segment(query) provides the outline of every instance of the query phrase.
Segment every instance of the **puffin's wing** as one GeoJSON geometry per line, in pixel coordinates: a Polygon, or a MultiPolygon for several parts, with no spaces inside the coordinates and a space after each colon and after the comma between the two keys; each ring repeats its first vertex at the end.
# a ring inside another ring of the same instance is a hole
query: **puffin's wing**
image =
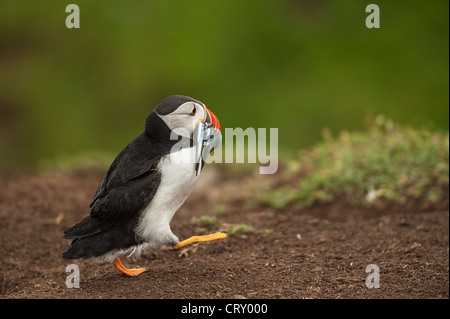
{"type": "Polygon", "coordinates": [[[161,174],[157,168],[160,157],[155,157],[151,158],[145,157],[134,151],[133,147],[129,145],[116,158],[110,168],[105,178],[97,190],[90,205],[92,212],[81,221],[66,230],[64,238],[72,239],[77,238],[87,237],[103,231],[107,230],[116,225],[124,223],[132,219],[139,213],[149,204],[157,190],[161,179],[161,174]]]}

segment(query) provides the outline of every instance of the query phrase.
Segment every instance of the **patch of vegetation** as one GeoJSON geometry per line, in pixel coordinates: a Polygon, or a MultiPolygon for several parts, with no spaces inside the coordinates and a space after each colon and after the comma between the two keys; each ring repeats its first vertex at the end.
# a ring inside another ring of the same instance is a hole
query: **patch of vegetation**
{"type": "Polygon", "coordinates": [[[251,233],[258,233],[271,234],[273,233],[273,229],[255,229],[252,225],[242,224],[231,224],[223,225],[225,226],[219,230],[227,232],[230,235],[240,234],[251,233]]]}
{"type": "Polygon", "coordinates": [[[264,233],[269,234],[273,233],[273,229],[255,229],[253,226],[241,223],[239,224],[228,224],[228,223],[221,225],[218,221],[216,217],[204,215],[198,218],[193,222],[196,227],[196,232],[201,233],[209,232],[214,231],[223,231],[231,235],[250,233],[264,233]]]}
{"type": "Polygon", "coordinates": [[[245,224],[238,224],[236,225],[229,225],[223,228],[222,231],[224,231],[231,235],[249,233],[249,232],[253,232],[255,231],[253,227],[249,225],[245,224]]]}
{"type": "Polygon", "coordinates": [[[329,202],[343,196],[351,203],[365,203],[385,200],[398,203],[404,203],[410,199],[422,199],[432,202],[439,202],[444,196],[443,190],[449,185],[449,133],[432,133],[423,129],[415,129],[397,124],[379,115],[367,132],[341,132],[338,137],[333,137],[325,130],[323,141],[311,149],[299,152],[299,161],[288,165],[288,172],[281,177],[281,181],[275,190],[267,191],[261,198],[262,202],[276,209],[280,209],[291,203],[298,203],[304,207],[317,203],[329,202]]]}
{"type": "Polygon", "coordinates": [[[214,214],[218,216],[223,215],[227,213],[229,209],[227,205],[225,204],[218,204],[214,206],[213,210],[214,214]]]}
{"type": "Polygon", "coordinates": [[[217,230],[219,226],[219,224],[217,218],[213,216],[209,216],[205,215],[200,217],[194,221],[194,225],[196,226],[196,232],[200,232],[199,233],[207,231],[217,230]]]}

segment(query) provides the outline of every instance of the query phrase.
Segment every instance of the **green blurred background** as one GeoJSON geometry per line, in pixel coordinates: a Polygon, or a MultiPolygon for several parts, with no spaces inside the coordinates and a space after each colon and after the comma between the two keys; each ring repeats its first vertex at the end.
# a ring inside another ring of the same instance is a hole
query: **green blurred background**
{"type": "Polygon", "coordinates": [[[38,169],[42,162],[89,152],[109,153],[112,159],[130,140],[143,131],[144,119],[161,100],[171,94],[186,94],[203,101],[219,117],[222,127],[279,127],[279,144],[285,154],[295,154],[296,150],[308,147],[321,139],[321,129],[328,126],[334,134],[342,130],[363,130],[369,120],[382,113],[396,122],[446,131],[449,126],[449,2],[445,0],[421,1],[241,0],[185,0],[121,1],[103,0],[41,1],[2,0],[0,8],[0,171],[11,169],[38,169]],[[379,4],[381,12],[381,29],[367,29],[365,7],[371,3],[379,4]],[[67,29],[65,8],[70,3],[78,3],[81,13],[81,29],[67,29]]]}

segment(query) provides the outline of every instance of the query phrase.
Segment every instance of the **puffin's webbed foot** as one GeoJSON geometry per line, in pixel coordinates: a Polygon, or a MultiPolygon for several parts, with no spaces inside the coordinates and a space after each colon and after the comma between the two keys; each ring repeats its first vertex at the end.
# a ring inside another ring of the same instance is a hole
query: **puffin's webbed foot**
{"type": "Polygon", "coordinates": [[[200,242],[206,242],[221,239],[229,237],[226,233],[222,232],[217,232],[217,233],[201,236],[193,236],[187,239],[177,243],[176,245],[171,248],[176,249],[177,249],[200,242]]]}
{"type": "Polygon", "coordinates": [[[116,258],[113,263],[117,268],[117,269],[123,273],[128,276],[136,276],[144,272],[148,271],[148,269],[144,268],[137,268],[127,269],[121,262],[119,258],[116,258]]]}

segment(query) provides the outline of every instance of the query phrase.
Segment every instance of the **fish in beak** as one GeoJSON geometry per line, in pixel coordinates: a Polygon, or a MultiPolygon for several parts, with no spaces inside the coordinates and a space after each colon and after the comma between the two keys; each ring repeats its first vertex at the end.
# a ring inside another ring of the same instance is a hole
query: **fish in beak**
{"type": "Polygon", "coordinates": [[[214,151],[214,149],[220,145],[222,136],[221,135],[221,128],[220,123],[217,117],[208,109],[204,105],[205,115],[204,119],[198,122],[194,130],[194,141],[196,148],[196,174],[198,175],[201,169],[206,161],[207,157],[214,151]]]}

